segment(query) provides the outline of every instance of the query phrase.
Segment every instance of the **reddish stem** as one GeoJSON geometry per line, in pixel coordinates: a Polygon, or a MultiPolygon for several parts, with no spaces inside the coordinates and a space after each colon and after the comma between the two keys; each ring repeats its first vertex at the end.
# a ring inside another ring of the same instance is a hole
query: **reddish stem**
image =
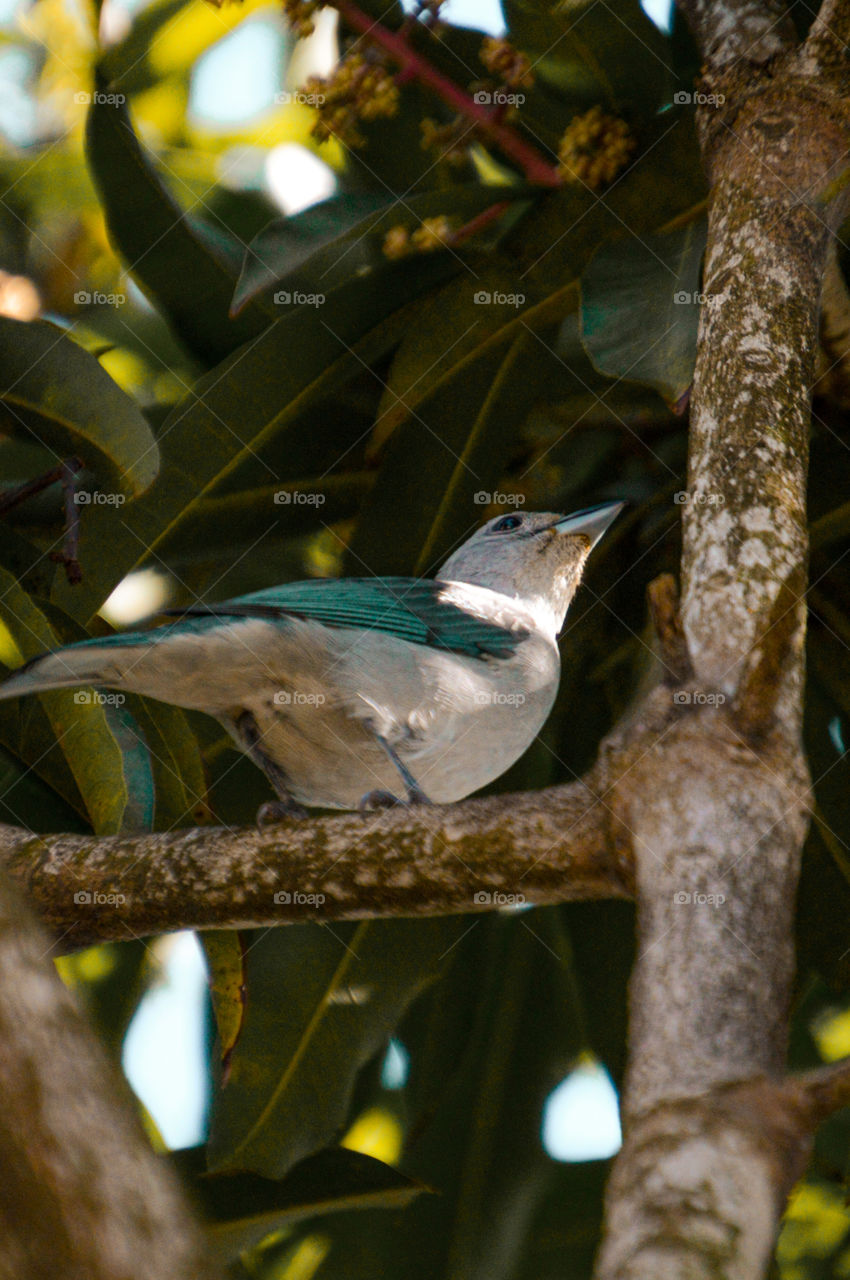
{"type": "Polygon", "coordinates": [[[503,201],[490,206],[457,230],[451,237],[451,246],[459,246],[490,224],[498,219],[509,207],[509,202],[503,201]]]}
{"type": "Polygon", "coordinates": [[[381,47],[402,69],[403,73],[412,74],[436,93],[461,115],[474,122],[481,136],[492,143],[521,168],[530,182],[549,187],[561,187],[563,180],[558,170],[546,161],[534,147],[524,141],[513,129],[494,118],[495,113],[483,104],[477,102],[447,77],[438,71],[410,46],[401,32],[392,32],[364,12],[351,0],[334,0],[334,5],[349,25],[381,47]]]}

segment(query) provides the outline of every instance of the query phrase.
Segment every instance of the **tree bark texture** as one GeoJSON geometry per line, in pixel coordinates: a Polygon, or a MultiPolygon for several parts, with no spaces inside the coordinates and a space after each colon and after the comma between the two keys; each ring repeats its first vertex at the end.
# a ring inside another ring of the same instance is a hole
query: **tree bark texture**
{"type": "Polygon", "coordinates": [[[204,1280],[217,1274],[208,1257],[200,1226],[193,1221],[171,1170],[154,1153],[136,1115],[126,1083],[95,1038],[71,996],[46,958],[51,942],[17,889],[4,873],[0,879],[0,1092],[2,1103],[0,1118],[0,1275],[6,1280],[44,1280],[48,1275],[67,1280],[204,1280]]]}
{"type": "Polygon", "coordinates": [[[733,5],[684,5],[707,62],[706,89],[720,105],[701,108],[700,129],[712,190],[698,357],[692,397],[688,503],[684,510],[682,629],[692,675],[676,693],[688,714],[675,722],[657,689],[645,707],[640,761],[615,790],[616,810],[633,835],[638,907],[638,955],[631,983],[630,1061],[624,1099],[625,1140],[608,1187],[606,1232],[597,1267],[598,1280],[756,1280],[767,1273],[785,1195],[804,1165],[812,1117],[783,1075],[793,966],[792,933],[795,889],[810,799],[801,741],[807,540],[805,509],[810,392],[814,374],[821,286],[830,242],[847,212],[845,196],[829,194],[846,161],[849,138],[846,72],[825,73],[815,50],[792,50],[781,23],[771,27],[768,70],[762,34],[747,51],[740,34],[769,30],[770,10],[750,5],[743,25],[733,5]],[[645,714],[655,700],[656,724],[645,714]]]}

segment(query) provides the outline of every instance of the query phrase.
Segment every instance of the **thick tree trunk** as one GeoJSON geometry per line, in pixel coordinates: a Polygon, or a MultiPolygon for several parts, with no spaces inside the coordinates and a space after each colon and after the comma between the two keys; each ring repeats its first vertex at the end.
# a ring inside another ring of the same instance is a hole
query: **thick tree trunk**
{"type": "Polygon", "coordinates": [[[0,1115],[0,1277],[9,1280],[157,1280],[211,1280],[216,1273],[208,1257],[200,1228],[192,1219],[171,1171],[153,1152],[130,1102],[129,1091],[46,958],[51,943],[8,878],[0,873],[0,1096],[3,1105],[0,1115]]]}
{"type": "MultiPolygon", "coordinates": [[[[796,1108],[794,1088],[783,1079],[793,958],[792,935],[795,887],[807,822],[808,784],[801,746],[806,544],[805,496],[810,387],[813,379],[821,286],[830,239],[841,222],[845,201],[829,197],[829,185],[845,163],[849,138],[843,85],[813,76],[805,54],[788,51],[764,74],[742,60],[739,35],[727,42],[729,10],[696,4],[691,20],[714,72],[705,87],[722,105],[704,109],[701,134],[713,188],[697,368],[692,398],[689,493],[684,519],[682,627],[692,671],[681,721],[663,707],[664,689],[653,695],[656,710],[633,740],[641,758],[615,792],[619,813],[632,832],[636,867],[639,939],[631,990],[630,1063],[624,1100],[625,1140],[608,1189],[606,1237],[598,1261],[598,1280],[674,1280],[716,1277],[757,1280],[768,1268],[785,1196],[805,1154],[810,1118],[796,1108]]],[[[771,29],[769,58],[783,47],[771,29]]],[[[746,19],[759,27],[757,7],[749,6],[746,19]]]]}

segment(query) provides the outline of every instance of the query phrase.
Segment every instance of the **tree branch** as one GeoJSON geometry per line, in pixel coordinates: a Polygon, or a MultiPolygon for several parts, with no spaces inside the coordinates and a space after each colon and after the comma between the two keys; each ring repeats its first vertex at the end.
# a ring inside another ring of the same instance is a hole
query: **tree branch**
{"type": "Polygon", "coordinates": [[[4,1100],[0,1121],[0,1166],[4,1170],[0,1192],[0,1274],[19,1280],[42,1280],[47,1275],[69,1280],[201,1280],[214,1275],[199,1228],[193,1223],[171,1170],[153,1153],[136,1115],[127,1087],[95,1038],[48,959],[50,941],[34,921],[29,908],[5,874],[0,874],[0,1094],[4,1100]]]}
{"type": "Polygon", "coordinates": [[[689,25],[709,70],[717,71],[739,61],[756,64],[764,64],[794,45],[794,30],[786,5],[764,0],[676,0],[689,25]]]}
{"type": "Polygon", "coordinates": [[[822,69],[846,74],[848,44],[850,46],[850,4],[845,0],[823,0],[804,46],[804,54],[809,72],[815,74],[822,69]]]}
{"type": "Polygon", "coordinates": [[[443,914],[489,909],[504,899],[542,903],[571,899],[629,896],[631,875],[627,832],[621,832],[604,795],[605,785],[601,775],[588,785],[576,783],[539,792],[469,800],[452,806],[405,808],[366,816],[355,814],[283,823],[263,830],[192,828],[160,833],[99,838],[75,835],[37,835],[0,825],[0,863],[28,892],[44,921],[59,935],[64,947],[186,928],[267,926],[306,920],[443,914]]]}

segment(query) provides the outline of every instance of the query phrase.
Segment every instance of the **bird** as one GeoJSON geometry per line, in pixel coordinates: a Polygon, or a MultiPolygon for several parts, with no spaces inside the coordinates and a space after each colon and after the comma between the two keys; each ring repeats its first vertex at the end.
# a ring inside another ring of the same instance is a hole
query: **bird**
{"type": "Polygon", "coordinates": [[[560,672],[558,638],[590,553],[626,504],[610,501],[568,515],[515,511],[489,519],[452,553],[433,578],[381,577],[306,580],[261,590],[232,600],[166,611],[174,620],[155,627],[84,640],[31,659],[0,685],[0,700],[84,684],[135,693],[215,716],[269,780],[277,798],[260,806],[258,825],[307,814],[309,808],[368,811],[398,804],[453,804],[503,774],[527,750],[546,720],[556,697],[560,672]]]}

